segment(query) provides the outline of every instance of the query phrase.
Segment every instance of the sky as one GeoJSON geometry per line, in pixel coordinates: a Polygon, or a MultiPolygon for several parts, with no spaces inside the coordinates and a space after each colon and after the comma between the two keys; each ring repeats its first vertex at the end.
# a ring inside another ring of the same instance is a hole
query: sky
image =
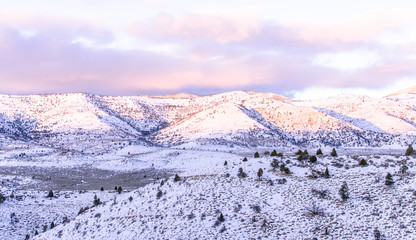
{"type": "Polygon", "coordinates": [[[410,0],[380,1],[283,0],[195,1],[175,0],[64,0],[60,1],[44,0],[30,1],[16,0],[10,1],[0,0],[0,94],[23,94],[81,92],[110,95],[165,94],[183,92],[206,94],[239,90],[248,90],[277,93],[296,99],[318,98],[343,93],[365,94],[372,96],[383,96],[416,84],[416,2],[410,0]]]}

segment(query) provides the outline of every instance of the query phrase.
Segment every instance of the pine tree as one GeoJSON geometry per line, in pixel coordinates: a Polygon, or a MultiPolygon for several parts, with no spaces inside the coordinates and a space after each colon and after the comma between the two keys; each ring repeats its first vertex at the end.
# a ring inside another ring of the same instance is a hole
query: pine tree
{"type": "Polygon", "coordinates": [[[317,161],[317,157],[314,155],[313,155],[309,157],[309,161],[312,163],[318,162],[317,161]]]}
{"type": "Polygon", "coordinates": [[[277,156],[277,154],[276,150],[273,150],[270,156],[277,156]]]}
{"type": "Polygon", "coordinates": [[[50,229],[53,229],[55,226],[54,222],[52,221],[50,225],[50,229]]]}
{"type": "Polygon", "coordinates": [[[94,201],[93,202],[94,206],[97,206],[101,204],[102,202],[101,201],[97,196],[96,194],[94,197],[94,201]]]}
{"type": "Polygon", "coordinates": [[[303,153],[303,155],[308,156],[309,154],[307,150],[305,149],[303,153]]]}
{"type": "Polygon", "coordinates": [[[52,190],[50,190],[47,196],[47,197],[52,198],[54,195],[52,190]]]}
{"type": "Polygon", "coordinates": [[[258,152],[257,151],[254,155],[254,158],[259,158],[260,156],[258,152]]]}
{"type": "Polygon", "coordinates": [[[330,176],[328,167],[327,166],[324,174],[325,179],[326,178],[329,178],[330,176]]]}
{"type": "Polygon", "coordinates": [[[115,191],[117,191],[118,187],[116,185],[115,187],[115,191]]]}
{"type": "Polygon", "coordinates": [[[3,203],[6,199],[4,195],[0,193],[0,203],[3,203]]]}
{"type": "Polygon", "coordinates": [[[394,184],[394,181],[391,174],[389,173],[388,172],[385,178],[385,185],[389,186],[394,184]]]}
{"type": "Polygon", "coordinates": [[[300,149],[294,154],[297,155],[302,155],[303,153],[300,149]]]}
{"type": "Polygon", "coordinates": [[[117,191],[120,195],[122,191],[122,187],[120,185],[117,189],[117,191]]]}
{"type": "Polygon", "coordinates": [[[338,156],[336,151],[334,147],[331,153],[332,158],[333,157],[337,157],[338,156]]]}
{"type": "Polygon", "coordinates": [[[181,180],[178,174],[176,174],[174,178],[174,182],[177,182],[181,180]]]}
{"type": "Polygon", "coordinates": [[[104,188],[102,186],[100,190],[103,191],[104,191],[104,188]]]}
{"type": "Polygon", "coordinates": [[[277,159],[273,159],[272,164],[271,162],[271,166],[275,171],[278,167],[279,169],[279,163],[277,159]]]}
{"type": "Polygon", "coordinates": [[[263,169],[261,168],[260,167],[257,173],[257,175],[260,179],[262,177],[263,173],[263,169]]]}
{"type": "Polygon", "coordinates": [[[319,148],[316,153],[316,155],[323,155],[322,150],[319,148]]]}
{"type": "Polygon", "coordinates": [[[226,160],[224,163],[224,166],[228,166],[226,165],[228,164],[226,160]]]}
{"type": "Polygon", "coordinates": [[[409,156],[413,154],[414,152],[414,150],[411,144],[410,144],[407,149],[405,153],[406,156],[409,156]]]}
{"type": "Polygon", "coordinates": [[[346,182],[344,182],[339,191],[339,193],[341,197],[344,201],[348,199],[349,197],[349,190],[348,186],[346,182]]]}
{"type": "Polygon", "coordinates": [[[368,164],[366,160],[365,159],[361,159],[359,163],[359,166],[368,166],[368,164]]]}
{"type": "Polygon", "coordinates": [[[247,157],[243,157],[245,158],[241,161],[245,162],[248,161],[247,157]]]}
{"type": "Polygon", "coordinates": [[[224,222],[225,220],[225,219],[222,213],[221,213],[219,217],[218,218],[219,223],[220,222],[224,222]]]}

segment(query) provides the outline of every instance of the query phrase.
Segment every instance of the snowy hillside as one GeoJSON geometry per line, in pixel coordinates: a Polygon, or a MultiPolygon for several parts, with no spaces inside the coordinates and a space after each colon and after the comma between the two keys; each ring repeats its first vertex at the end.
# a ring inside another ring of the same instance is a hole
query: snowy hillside
{"type": "Polygon", "coordinates": [[[79,93],[69,94],[23,95],[19,96],[7,95],[0,95],[0,135],[18,140],[27,141],[46,146],[74,151],[103,153],[104,149],[98,149],[94,146],[106,144],[112,140],[124,141],[124,143],[135,141],[148,146],[172,146],[195,142],[203,145],[212,144],[251,146],[286,146],[290,145],[307,146],[405,146],[415,141],[416,131],[416,95],[410,90],[382,98],[371,98],[363,96],[342,96],[310,101],[294,101],[280,95],[238,91],[204,96],[185,94],[158,96],[113,97],[79,93]]]}

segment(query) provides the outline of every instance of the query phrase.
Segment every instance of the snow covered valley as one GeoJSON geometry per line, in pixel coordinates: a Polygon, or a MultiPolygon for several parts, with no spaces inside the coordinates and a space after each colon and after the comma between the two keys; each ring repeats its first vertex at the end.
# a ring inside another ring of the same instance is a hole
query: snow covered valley
{"type": "MultiPolygon", "coordinates": [[[[278,157],[271,149],[261,148],[252,149],[242,148],[217,149],[213,147],[204,149],[147,147],[130,145],[108,156],[102,155],[99,160],[85,161],[86,156],[72,156],[70,162],[75,165],[68,169],[67,155],[58,154],[51,150],[48,155],[32,156],[31,165],[27,164],[27,159],[9,161],[0,167],[1,191],[6,200],[0,204],[1,212],[0,239],[138,239],[374,239],[378,236],[382,239],[414,239],[416,235],[416,156],[404,156],[405,149],[354,149],[344,148],[336,149],[340,156],[330,156],[332,148],[322,148],[323,155],[316,155],[317,148],[307,149],[309,156],[296,154],[297,148],[277,149],[278,157]],[[345,181],[348,187],[348,198],[343,199],[339,190],[345,181]],[[386,185],[386,176],[390,172],[394,184],[386,185]],[[317,156],[316,162],[309,160],[310,156],[317,156]],[[48,197],[49,190],[53,190],[53,197],[48,197]],[[114,187],[122,187],[120,193],[114,187]],[[253,156],[255,152],[259,153],[258,157],[253,156]],[[262,172],[259,178],[259,168],[262,172]]],[[[27,149],[26,155],[34,154],[33,150],[27,149]]]]}

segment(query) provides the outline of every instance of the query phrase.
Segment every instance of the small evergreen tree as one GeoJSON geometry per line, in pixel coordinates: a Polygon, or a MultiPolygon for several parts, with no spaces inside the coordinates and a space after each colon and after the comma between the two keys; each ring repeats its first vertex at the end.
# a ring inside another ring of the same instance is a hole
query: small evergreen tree
{"type": "Polygon", "coordinates": [[[276,150],[273,150],[270,156],[277,156],[277,154],[276,150]]]}
{"type": "Polygon", "coordinates": [[[332,157],[337,157],[338,156],[336,151],[335,148],[333,148],[331,154],[332,157]]]}
{"type": "Polygon", "coordinates": [[[316,153],[316,155],[323,155],[322,150],[319,148],[316,153]]]}
{"type": "Polygon", "coordinates": [[[277,157],[281,157],[282,158],[283,157],[283,153],[281,152],[280,151],[277,155],[277,157]]]}
{"type": "Polygon", "coordinates": [[[174,182],[177,182],[181,180],[178,174],[176,174],[174,178],[174,182]]]}
{"type": "Polygon", "coordinates": [[[297,155],[302,155],[303,153],[300,149],[294,154],[297,155]]]}
{"type": "Polygon", "coordinates": [[[55,226],[54,222],[52,221],[50,225],[50,229],[53,229],[55,226]]]}
{"type": "Polygon", "coordinates": [[[47,197],[52,198],[54,195],[52,190],[50,190],[47,196],[47,197]]]}
{"type": "Polygon", "coordinates": [[[218,218],[219,223],[220,222],[224,222],[225,220],[225,219],[222,213],[221,213],[219,217],[218,218]]]}
{"type": "Polygon", "coordinates": [[[3,203],[6,199],[4,195],[0,193],[0,204],[3,203]]]}
{"type": "Polygon", "coordinates": [[[381,232],[377,229],[375,229],[374,232],[374,236],[375,240],[381,240],[381,232]]]}
{"type": "Polygon", "coordinates": [[[43,232],[46,232],[47,230],[47,225],[44,225],[43,228],[43,232]]]}
{"type": "Polygon", "coordinates": [[[100,190],[103,191],[104,191],[104,188],[102,186],[100,190]]]}
{"type": "Polygon", "coordinates": [[[316,163],[317,161],[317,157],[314,155],[313,155],[309,157],[309,161],[312,163],[316,163]]]}
{"type": "Polygon", "coordinates": [[[115,187],[115,191],[117,191],[118,187],[116,185],[115,187]]]}
{"type": "Polygon", "coordinates": [[[243,157],[245,158],[241,161],[245,162],[248,161],[247,157],[243,157]]]}
{"type": "Polygon", "coordinates": [[[348,186],[346,182],[344,182],[339,191],[339,193],[341,197],[344,200],[342,201],[346,201],[349,197],[349,190],[348,186]]]}
{"type": "Polygon", "coordinates": [[[275,171],[278,167],[279,169],[279,163],[277,159],[273,159],[272,164],[271,162],[271,166],[275,171]]]}
{"type": "Polygon", "coordinates": [[[254,155],[254,158],[259,158],[260,156],[258,152],[257,151],[254,155]]]}
{"type": "Polygon", "coordinates": [[[413,154],[414,152],[414,150],[411,144],[410,144],[407,149],[405,153],[406,156],[409,156],[413,154]]]}
{"type": "Polygon", "coordinates": [[[331,177],[330,176],[328,167],[326,167],[326,169],[324,173],[324,177],[327,178],[331,177]]]}
{"type": "Polygon", "coordinates": [[[36,236],[40,233],[36,230],[34,234],[36,236]]]}
{"type": "Polygon", "coordinates": [[[260,179],[262,177],[263,173],[263,169],[261,168],[260,167],[257,173],[257,175],[260,179]]]}
{"type": "Polygon", "coordinates": [[[366,160],[365,159],[361,159],[359,163],[359,166],[365,166],[363,167],[368,166],[368,164],[366,160]]]}
{"type": "Polygon", "coordinates": [[[308,156],[309,154],[306,148],[303,153],[303,155],[304,155],[308,156]]]}
{"type": "Polygon", "coordinates": [[[120,195],[122,191],[122,187],[120,185],[117,189],[117,191],[120,195]]]}
{"type": "Polygon", "coordinates": [[[93,202],[94,206],[97,206],[101,204],[102,202],[101,201],[97,196],[96,194],[94,197],[94,201],[93,202]]]}
{"type": "Polygon", "coordinates": [[[30,236],[28,233],[25,237],[25,240],[29,240],[30,236]]]}
{"type": "Polygon", "coordinates": [[[389,186],[394,184],[394,181],[391,174],[389,173],[388,172],[385,178],[385,185],[389,186]]]}
{"type": "Polygon", "coordinates": [[[160,199],[162,197],[163,193],[161,190],[159,190],[156,195],[157,199],[160,199]]]}
{"type": "Polygon", "coordinates": [[[133,201],[133,197],[131,195],[129,198],[130,203],[131,202],[133,201]]]}
{"type": "Polygon", "coordinates": [[[226,160],[224,163],[224,166],[228,166],[226,165],[228,164],[226,160]]]}

